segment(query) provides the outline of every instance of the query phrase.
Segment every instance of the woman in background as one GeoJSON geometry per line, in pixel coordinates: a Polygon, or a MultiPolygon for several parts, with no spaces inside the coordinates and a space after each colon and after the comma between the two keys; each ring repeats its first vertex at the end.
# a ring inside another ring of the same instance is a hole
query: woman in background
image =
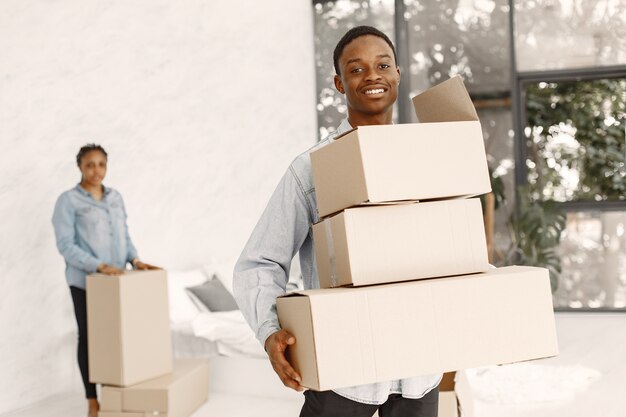
{"type": "Polygon", "coordinates": [[[88,401],[88,417],[96,417],[99,409],[95,384],[90,383],[88,369],[86,295],[85,289],[86,276],[91,273],[98,272],[110,275],[121,275],[129,262],[137,270],[159,269],[138,259],[137,252],[130,238],[126,222],[127,216],[122,198],[119,192],[102,184],[107,170],[107,153],[100,145],[90,144],[81,148],[77,156],[77,163],[82,175],[80,183],[71,189],[61,194],[56,203],[52,220],[55,232],[57,248],[66,261],[66,278],[71,292],[78,329],[78,361],[88,401]]]}

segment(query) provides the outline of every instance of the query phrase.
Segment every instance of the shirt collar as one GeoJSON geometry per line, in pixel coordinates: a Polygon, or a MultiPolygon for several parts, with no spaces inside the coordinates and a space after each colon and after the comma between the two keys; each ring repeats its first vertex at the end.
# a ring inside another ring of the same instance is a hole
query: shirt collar
{"type": "MultiPolygon", "coordinates": [[[[344,118],[336,130],[337,135],[341,135],[343,134],[355,128],[352,126],[348,120],[348,118],[344,118]]],[[[396,123],[391,123],[394,124],[396,123]]]]}
{"type": "Polygon", "coordinates": [[[342,134],[348,131],[353,129],[347,118],[344,118],[336,130],[337,134],[341,135],[342,134]]]}
{"type": "MultiPolygon", "coordinates": [[[[77,183],[76,187],[75,185],[75,190],[77,190],[82,195],[91,197],[91,193],[90,193],[84,189],[80,186],[80,183],[77,183]]],[[[102,185],[104,191],[103,196],[106,197],[111,191],[111,189],[110,188],[103,185],[103,187],[102,185]]]]}

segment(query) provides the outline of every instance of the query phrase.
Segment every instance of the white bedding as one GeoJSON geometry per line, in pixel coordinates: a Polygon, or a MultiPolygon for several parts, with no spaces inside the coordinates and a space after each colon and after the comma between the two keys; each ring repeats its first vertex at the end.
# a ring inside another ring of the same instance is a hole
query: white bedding
{"type": "Polygon", "coordinates": [[[226,288],[232,292],[230,279],[225,279],[232,271],[232,265],[213,265],[186,271],[168,271],[168,281],[170,316],[174,353],[175,357],[208,357],[218,355],[234,357],[246,357],[268,358],[265,352],[239,310],[224,312],[211,312],[200,302],[195,303],[186,288],[200,284],[210,278],[215,277],[221,280],[226,288]]]}
{"type": "Polygon", "coordinates": [[[523,362],[509,365],[470,369],[464,371],[473,395],[477,399],[484,402],[494,404],[525,404],[567,401],[575,398],[587,389],[589,385],[599,379],[602,374],[598,371],[578,364],[572,365],[554,365],[532,362],[523,362]]]}
{"type": "Polygon", "coordinates": [[[267,358],[266,354],[242,316],[239,310],[227,312],[199,312],[192,321],[181,323],[171,323],[172,337],[172,343],[175,357],[180,358],[201,357],[208,358],[219,355],[233,357],[267,358]]]}
{"type": "Polygon", "coordinates": [[[220,355],[219,354],[216,342],[212,342],[208,340],[194,336],[191,332],[188,333],[175,330],[172,330],[172,340],[173,354],[174,358],[199,358],[212,359],[220,355]]]}

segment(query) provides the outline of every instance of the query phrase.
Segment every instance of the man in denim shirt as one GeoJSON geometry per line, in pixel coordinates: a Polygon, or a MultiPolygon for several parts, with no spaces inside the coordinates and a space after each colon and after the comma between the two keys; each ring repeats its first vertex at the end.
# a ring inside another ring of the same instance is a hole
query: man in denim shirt
{"type": "MultiPolygon", "coordinates": [[[[394,46],[386,35],[372,27],[361,26],[348,31],[336,46],[334,53],[335,76],[334,83],[338,91],[346,96],[348,116],[334,133],[295,159],[281,180],[236,264],[234,274],[234,293],[241,310],[267,352],[273,367],[285,386],[302,391],[301,378],[285,359],[285,348],[295,343],[295,338],[279,326],[276,310],[276,297],[285,293],[291,261],[298,252],[305,288],[320,288],[314,257],[311,225],[319,221],[309,156],[311,152],[331,142],[335,137],[357,126],[384,124],[391,124],[400,76],[394,46]]],[[[325,416],[372,416],[377,409],[381,417],[437,417],[438,385],[442,376],[438,374],[318,392],[307,390],[300,417],[325,416]]]]}

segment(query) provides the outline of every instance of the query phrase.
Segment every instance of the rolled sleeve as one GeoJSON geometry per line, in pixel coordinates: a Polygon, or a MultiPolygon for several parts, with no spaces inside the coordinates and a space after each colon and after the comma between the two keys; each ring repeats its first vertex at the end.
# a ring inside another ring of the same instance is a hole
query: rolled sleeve
{"type": "Polygon", "coordinates": [[[235,298],[245,318],[255,333],[258,340],[263,346],[269,336],[280,329],[276,309],[276,298],[285,293],[292,259],[302,245],[309,232],[311,221],[309,206],[299,182],[292,170],[288,170],[279,183],[236,264],[233,276],[233,287],[235,298]]]}

